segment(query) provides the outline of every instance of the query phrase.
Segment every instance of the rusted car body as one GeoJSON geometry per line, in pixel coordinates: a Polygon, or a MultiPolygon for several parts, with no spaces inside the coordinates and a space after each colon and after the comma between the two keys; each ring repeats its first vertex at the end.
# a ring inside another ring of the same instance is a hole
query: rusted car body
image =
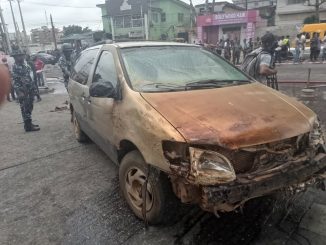
{"type": "Polygon", "coordinates": [[[301,190],[307,185],[317,184],[322,185],[326,168],[325,151],[323,136],[316,114],[296,100],[254,81],[238,86],[228,86],[219,88],[152,92],[137,91],[130,82],[130,70],[125,63],[120,52],[128,48],[147,47],[156,48],[169,47],[202,49],[201,47],[172,43],[143,43],[126,43],[105,45],[98,47],[98,56],[105,51],[110,52],[114,58],[118,82],[117,89],[120,95],[115,98],[107,98],[99,96],[91,96],[89,91],[96,68],[96,61],[84,86],[71,79],[69,85],[72,112],[75,113],[82,130],[95,142],[118,164],[129,151],[137,149],[147,164],[167,174],[172,184],[173,191],[182,202],[199,204],[204,210],[212,212],[228,212],[234,210],[250,199],[269,194],[275,191],[284,189],[301,190]],[[214,161],[224,163],[221,165],[213,165],[214,161]]]}

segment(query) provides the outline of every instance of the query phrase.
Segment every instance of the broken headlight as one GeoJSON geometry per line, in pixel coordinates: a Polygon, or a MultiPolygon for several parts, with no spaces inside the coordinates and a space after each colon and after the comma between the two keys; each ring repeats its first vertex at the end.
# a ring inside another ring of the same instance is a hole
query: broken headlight
{"type": "Polygon", "coordinates": [[[219,153],[212,151],[199,149],[191,147],[189,149],[190,153],[191,167],[191,171],[194,177],[197,184],[201,184],[205,185],[223,183],[230,182],[235,180],[236,176],[235,172],[231,163],[225,156],[219,153]]]}

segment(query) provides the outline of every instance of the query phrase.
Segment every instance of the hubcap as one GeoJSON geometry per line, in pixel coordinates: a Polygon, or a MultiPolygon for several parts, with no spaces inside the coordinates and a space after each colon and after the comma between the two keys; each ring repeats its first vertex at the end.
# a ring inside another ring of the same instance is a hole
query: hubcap
{"type": "MultiPolygon", "coordinates": [[[[143,205],[142,188],[144,184],[146,179],[146,175],[143,172],[143,171],[136,167],[132,167],[128,172],[125,179],[127,193],[132,204],[140,213],[142,210],[143,205]]],[[[152,188],[149,182],[147,183],[146,200],[146,212],[150,211],[153,205],[154,200],[152,188]]]]}

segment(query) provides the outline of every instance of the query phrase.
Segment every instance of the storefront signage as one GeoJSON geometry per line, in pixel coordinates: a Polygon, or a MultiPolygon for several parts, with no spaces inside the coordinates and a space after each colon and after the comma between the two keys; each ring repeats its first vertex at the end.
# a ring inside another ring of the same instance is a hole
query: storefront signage
{"type": "Polygon", "coordinates": [[[256,22],[257,15],[257,11],[253,10],[255,11],[245,11],[230,13],[220,14],[208,15],[198,16],[197,19],[197,26],[204,26],[217,25],[236,24],[252,22],[256,22]]]}

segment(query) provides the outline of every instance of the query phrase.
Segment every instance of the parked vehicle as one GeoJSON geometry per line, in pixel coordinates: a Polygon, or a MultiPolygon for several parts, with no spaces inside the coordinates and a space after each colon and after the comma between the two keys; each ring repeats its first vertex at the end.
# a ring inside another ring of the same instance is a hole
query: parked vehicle
{"type": "Polygon", "coordinates": [[[46,64],[50,64],[55,65],[57,61],[56,57],[53,56],[49,54],[45,53],[36,53],[38,54],[33,54],[32,57],[36,57],[35,56],[42,60],[42,62],[44,62],[46,64]]]}
{"type": "Polygon", "coordinates": [[[302,27],[300,31],[300,33],[305,33],[306,35],[306,47],[309,48],[310,48],[310,40],[313,36],[313,33],[319,33],[320,37],[320,39],[323,39],[326,32],[326,23],[317,23],[315,24],[307,24],[302,27]]]}
{"type": "Polygon", "coordinates": [[[74,132],[77,140],[82,142],[90,138],[119,166],[119,181],[122,192],[129,206],[138,217],[154,224],[165,222],[175,215],[178,205],[175,196],[183,203],[198,204],[204,210],[211,212],[230,212],[240,207],[250,199],[271,194],[279,190],[303,191],[307,186],[318,183],[322,187],[326,169],[325,148],[321,129],[316,114],[298,101],[257,82],[218,56],[200,46],[177,43],[151,42],[127,42],[96,46],[83,51],[73,68],[68,87],[74,132]]]}

